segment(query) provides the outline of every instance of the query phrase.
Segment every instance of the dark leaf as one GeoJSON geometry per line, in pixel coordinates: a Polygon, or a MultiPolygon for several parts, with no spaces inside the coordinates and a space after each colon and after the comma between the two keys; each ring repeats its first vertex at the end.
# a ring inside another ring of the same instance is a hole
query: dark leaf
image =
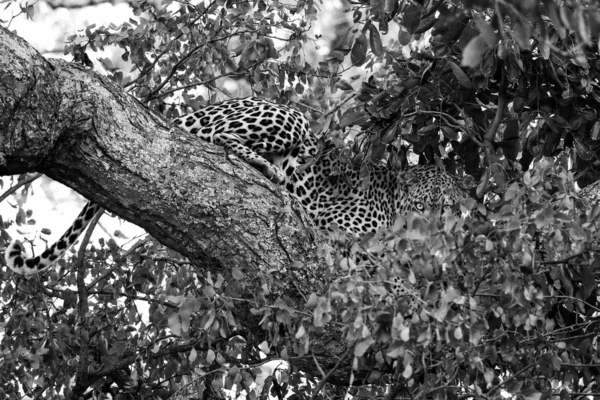
{"type": "Polygon", "coordinates": [[[509,160],[516,161],[520,149],[519,132],[519,124],[517,120],[513,120],[508,123],[507,124],[504,131],[503,140],[501,144],[505,155],[509,160]]]}
{"type": "Polygon", "coordinates": [[[363,122],[365,117],[364,112],[360,109],[354,108],[346,111],[340,119],[339,123],[340,127],[350,126],[352,125],[356,125],[363,122]]]}
{"type": "Polygon", "coordinates": [[[377,164],[378,163],[382,160],[385,154],[385,151],[387,146],[385,144],[381,143],[377,143],[372,147],[371,154],[371,161],[372,161],[377,164]]]}
{"type": "Polygon", "coordinates": [[[381,57],[384,55],[384,51],[381,39],[379,32],[375,26],[371,24],[370,29],[370,46],[372,51],[377,57],[381,57]]]}
{"type": "Polygon", "coordinates": [[[583,297],[582,299],[585,300],[589,298],[597,289],[597,285],[593,271],[598,271],[598,268],[600,268],[600,258],[595,258],[591,266],[584,264],[580,265],[580,273],[582,281],[583,297]]]}
{"type": "Polygon", "coordinates": [[[600,137],[599,132],[600,134],[600,121],[596,121],[594,124],[590,133],[590,136],[592,140],[597,141],[600,137]]]}
{"type": "Polygon", "coordinates": [[[472,89],[473,87],[472,83],[468,76],[467,75],[459,66],[452,62],[450,62],[450,65],[454,74],[462,86],[468,89],[472,89]]]}
{"type": "Polygon", "coordinates": [[[402,20],[402,24],[406,29],[409,33],[414,34],[419,26],[421,17],[421,7],[413,5],[408,7],[404,13],[402,20]]]}
{"type": "Polygon", "coordinates": [[[453,128],[446,126],[442,126],[441,128],[443,132],[445,137],[451,140],[457,140],[458,138],[458,133],[453,128]]]}
{"type": "Polygon", "coordinates": [[[548,132],[543,146],[542,153],[545,156],[549,157],[553,156],[555,151],[557,147],[560,143],[561,136],[561,132],[555,131],[548,132]]]}
{"type": "Polygon", "coordinates": [[[578,156],[584,160],[588,161],[592,159],[594,156],[594,154],[587,145],[583,143],[576,139],[574,139],[574,143],[578,156]]]}
{"type": "Polygon", "coordinates": [[[384,11],[389,14],[392,14],[394,11],[398,6],[398,1],[396,0],[384,0],[384,11]]]}
{"type": "Polygon", "coordinates": [[[358,66],[362,65],[366,61],[367,47],[368,47],[367,42],[366,36],[362,33],[355,41],[351,51],[351,61],[353,65],[358,66]]]}
{"type": "Polygon", "coordinates": [[[408,45],[411,41],[412,39],[412,35],[406,31],[404,29],[400,28],[398,34],[398,39],[400,44],[404,46],[408,45]]]}
{"type": "Polygon", "coordinates": [[[482,198],[487,192],[490,185],[490,179],[489,181],[490,175],[489,170],[486,170],[482,177],[481,178],[476,190],[476,194],[478,198],[482,198]]]}

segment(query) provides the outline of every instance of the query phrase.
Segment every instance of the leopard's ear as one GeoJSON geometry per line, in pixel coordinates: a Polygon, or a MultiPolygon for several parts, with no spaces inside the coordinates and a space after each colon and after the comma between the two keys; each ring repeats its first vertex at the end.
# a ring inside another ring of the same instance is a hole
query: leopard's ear
{"type": "Polygon", "coordinates": [[[62,235],[60,239],[43,252],[41,255],[31,258],[27,258],[24,246],[18,241],[11,243],[7,248],[5,252],[5,259],[8,267],[16,273],[26,275],[37,273],[45,270],[52,266],[59,258],[63,256],[66,252],[75,242],[88,225],[97,212],[103,212],[103,209],[96,203],[88,202],[68,230],[62,235]]]}

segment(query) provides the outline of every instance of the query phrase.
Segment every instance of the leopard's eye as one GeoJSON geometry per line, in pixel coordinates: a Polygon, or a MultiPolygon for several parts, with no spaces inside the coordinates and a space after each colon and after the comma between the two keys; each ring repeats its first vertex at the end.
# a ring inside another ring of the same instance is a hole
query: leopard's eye
{"type": "Polygon", "coordinates": [[[416,202],[415,205],[415,209],[416,207],[417,211],[424,211],[425,207],[423,203],[421,202],[416,202]]]}

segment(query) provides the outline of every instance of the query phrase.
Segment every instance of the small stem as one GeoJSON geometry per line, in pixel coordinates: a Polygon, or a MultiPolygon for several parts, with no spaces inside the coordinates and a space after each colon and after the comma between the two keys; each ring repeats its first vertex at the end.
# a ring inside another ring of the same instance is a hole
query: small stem
{"type": "Polygon", "coordinates": [[[4,201],[4,200],[12,194],[16,192],[19,188],[28,184],[32,182],[42,176],[44,174],[38,173],[31,175],[24,179],[20,181],[14,186],[10,188],[1,196],[0,197],[0,202],[4,201]]]}
{"type": "Polygon", "coordinates": [[[315,389],[312,396],[311,395],[311,400],[315,400],[317,395],[331,376],[337,369],[341,364],[347,357],[354,348],[353,344],[349,346],[345,353],[339,358],[337,362],[332,369],[328,371],[328,372],[318,384],[315,389]]]}

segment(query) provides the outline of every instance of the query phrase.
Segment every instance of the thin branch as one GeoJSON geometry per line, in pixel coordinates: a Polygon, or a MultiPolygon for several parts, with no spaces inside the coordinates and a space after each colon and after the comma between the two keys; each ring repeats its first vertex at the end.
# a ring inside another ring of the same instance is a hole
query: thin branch
{"type": "Polygon", "coordinates": [[[561,366],[578,367],[600,367],[600,363],[587,364],[569,363],[561,363],[561,366]]]}
{"type": "Polygon", "coordinates": [[[85,257],[85,252],[95,226],[104,212],[104,208],[100,208],[92,219],[87,229],[86,233],[83,237],[78,251],[77,258],[74,266],[77,271],[77,284],[79,300],[78,308],[80,321],[84,321],[88,310],[88,290],[84,282],[85,272],[85,267],[84,263],[85,257]]]}
{"type": "MultiPolygon", "coordinates": [[[[162,83],[157,86],[153,91],[146,96],[145,102],[164,96],[164,94],[157,96],[160,91],[170,80],[175,74],[181,65],[188,61],[188,60],[193,54],[202,49],[204,49],[210,44],[222,41],[229,38],[236,36],[240,36],[247,33],[255,33],[258,31],[240,31],[226,36],[208,41],[197,46],[191,49],[187,54],[183,55],[181,59],[175,64],[174,64],[169,73],[165,78],[162,83]]],[[[241,71],[237,71],[238,74],[241,71]]]]}
{"type": "Polygon", "coordinates": [[[512,375],[507,379],[499,383],[493,387],[487,392],[492,394],[520,375],[524,373],[535,366],[537,364],[533,363],[528,365],[514,374],[512,375]]]}
{"type": "Polygon", "coordinates": [[[88,293],[90,295],[106,295],[113,296],[115,295],[125,297],[129,299],[145,301],[149,303],[158,303],[174,309],[179,309],[179,306],[171,302],[163,300],[155,299],[134,295],[129,294],[122,292],[107,291],[97,290],[89,290],[88,293]]]}
{"type": "Polygon", "coordinates": [[[326,375],[315,356],[313,351],[311,349],[310,353],[313,360],[322,378],[325,379],[326,375]]]}
{"type": "Polygon", "coordinates": [[[158,99],[162,97],[167,96],[178,91],[199,86],[204,86],[218,79],[223,78],[230,76],[235,76],[244,75],[239,71],[247,71],[248,69],[247,67],[246,69],[224,74],[211,78],[207,80],[182,86],[177,87],[164,92],[155,94],[151,97],[147,97],[148,101],[158,99]]]}
{"type": "Polygon", "coordinates": [[[565,263],[572,259],[587,253],[589,253],[587,251],[583,252],[577,253],[560,260],[552,261],[544,261],[537,263],[541,265],[546,265],[561,264],[565,263]]]}
{"type": "Polygon", "coordinates": [[[156,262],[159,261],[167,262],[172,263],[178,265],[190,265],[193,263],[188,260],[169,257],[162,257],[156,256],[158,257],[150,257],[151,260],[156,262]]]}
{"type": "Polygon", "coordinates": [[[24,179],[20,181],[14,186],[10,188],[1,196],[0,197],[0,202],[4,201],[4,200],[12,194],[16,192],[19,188],[28,184],[34,181],[43,175],[44,174],[38,173],[31,175],[24,179]]]}
{"type": "Polygon", "coordinates": [[[95,279],[89,284],[87,286],[88,290],[95,286],[98,282],[108,277],[120,266],[125,262],[127,257],[137,249],[147,243],[150,239],[148,237],[142,240],[141,240],[134,245],[116,260],[114,265],[111,267],[101,275],[95,279]]]}
{"type": "MultiPolygon", "coordinates": [[[[78,314],[78,321],[82,325],[81,329],[87,328],[87,324],[86,315],[89,309],[88,300],[88,292],[84,282],[85,270],[84,260],[85,258],[85,252],[95,226],[104,212],[104,208],[100,208],[92,219],[83,238],[82,238],[76,261],[74,265],[77,272],[77,283],[79,303],[77,308],[78,314]]],[[[75,375],[75,385],[69,398],[77,399],[87,390],[89,385],[96,379],[90,376],[90,369],[91,365],[88,364],[89,346],[89,341],[83,338],[81,339],[81,349],[79,353],[79,359],[80,365],[75,375]]]]}
{"type": "Polygon", "coordinates": [[[495,116],[488,130],[484,136],[484,141],[489,143],[493,143],[494,138],[499,128],[502,118],[506,102],[506,94],[507,84],[505,74],[502,70],[501,78],[499,86],[498,95],[498,102],[495,116]]]}
{"type": "Polygon", "coordinates": [[[311,400],[315,400],[318,394],[332,374],[338,369],[341,364],[348,356],[350,352],[354,350],[354,346],[350,345],[344,354],[339,358],[337,362],[332,369],[328,371],[328,372],[318,384],[315,389],[312,396],[311,395],[311,400]]]}
{"type": "Polygon", "coordinates": [[[354,94],[350,96],[346,99],[338,104],[332,109],[328,112],[324,114],[323,113],[323,117],[326,117],[336,112],[346,103],[357,96],[358,94],[359,93],[354,93],[354,94]]]}

